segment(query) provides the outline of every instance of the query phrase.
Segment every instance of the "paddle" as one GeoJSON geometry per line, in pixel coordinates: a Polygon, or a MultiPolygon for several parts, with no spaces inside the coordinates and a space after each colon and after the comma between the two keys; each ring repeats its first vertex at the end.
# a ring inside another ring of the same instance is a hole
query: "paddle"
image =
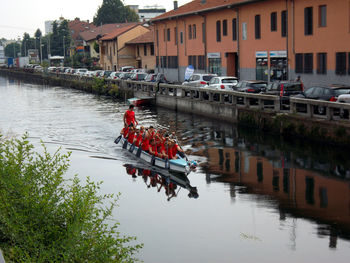
{"type": "Polygon", "coordinates": [[[140,145],[136,154],[136,157],[140,157],[142,149],[141,145],[140,145]]]}
{"type": "Polygon", "coordinates": [[[118,136],[115,140],[114,143],[118,144],[122,137],[122,135],[118,136]]]}
{"type": "Polygon", "coordinates": [[[151,165],[154,166],[155,164],[155,157],[153,154],[151,160],[151,165]]]}
{"type": "Polygon", "coordinates": [[[126,149],[128,144],[128,140],[126,139],[123,145],[123,149],[126,149]]]}
{"type": "Polygon", "coordinates": [[[133,143],[130,147],[129,151],[132,152],[133,152],[135,147],[135,143],[133,143]]]}
{"type": "Polygon", "coordinates": [[[169,160],[167,157],[165,160],[165,168],[168,169],[170,168],[169,161],[169,160]]]}

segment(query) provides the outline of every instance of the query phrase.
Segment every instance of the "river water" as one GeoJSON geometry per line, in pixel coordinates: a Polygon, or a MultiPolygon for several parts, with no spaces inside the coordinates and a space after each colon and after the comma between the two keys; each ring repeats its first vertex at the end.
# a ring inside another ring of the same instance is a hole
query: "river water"
{"type": "Polygon", "coordinates": [[[25,83],[0,76],[0,131],[7,136],[21,135],[28,131],[30,141],[39,149],[42,140],[51,152],[61,147],[62,152],[72,151],[71,164],[67,178],[77,173],[83,182],[88,175],[93,181],[103,181],[100,194],[121,192],[118,208],[114,211],[114,218],[120,222],[120,232],[137,237],[137,242],[144,243],[144,247],[136,257],[147,262],[348,262],[350,251],[350,155],[345,149],[313,144],[307,141],[270,135],[249,129],[245,129],[192,115],[178,113],[160,108],[136,108],[136,114],[139,124],[165,128],[176,132],[177,137],[189,154],[189,158],[198,162],[197,171],[190,173],[187,179],[183,177],[171,177],[170,181],[159,171],[152,171],[112,142],[122,127],[122,116],[127,107],[126,103],[61,87],[51,87],[25,83]]]}

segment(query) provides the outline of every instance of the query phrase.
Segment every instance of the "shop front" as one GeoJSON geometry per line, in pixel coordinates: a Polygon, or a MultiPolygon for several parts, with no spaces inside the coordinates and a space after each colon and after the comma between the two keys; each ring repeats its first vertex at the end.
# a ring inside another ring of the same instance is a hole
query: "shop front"
{"type": "Polygon", "coordinates": [[[266,51],[257,51],[256,54],[256,80],[268,81],[268,52],[266,51]]]}
{"type": "Polygon", "coordinates": [[[212,53],[207,53],[209,69],[210,74],[211,73],[216,74],[219,76],[221,76],[222,72],[221,64],[221,53],[219,52],[216,52],[212,53]]]}
{"type": "Polygon", "coordinates": [[[270,81],[283,80],[287,80],[288,78],[288,73],[287,75],[288,70],[287,65],[287,52],[285,51],[270,51],[270,81]]]}

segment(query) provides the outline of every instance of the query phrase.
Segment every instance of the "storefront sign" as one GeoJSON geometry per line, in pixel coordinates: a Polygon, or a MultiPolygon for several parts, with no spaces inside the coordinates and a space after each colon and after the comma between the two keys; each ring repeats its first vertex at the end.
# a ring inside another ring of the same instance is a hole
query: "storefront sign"
{"type": "Polygon", "coordinates": [[[270,57],[287,57],[287,52],[285,51],[270,51],[270,57]]]}
{"type": "Polygon", "coordinates": [[[214,58],[220,58],[221,57],[220,52],[216,52],[212,53],[207,53],[208,60],[209,59],[214,58]]]}
{"type": "Polygon", "coordinates": [[[256,51],[256,58],[266,58],[268,55],[267,51],[256,51]]]}

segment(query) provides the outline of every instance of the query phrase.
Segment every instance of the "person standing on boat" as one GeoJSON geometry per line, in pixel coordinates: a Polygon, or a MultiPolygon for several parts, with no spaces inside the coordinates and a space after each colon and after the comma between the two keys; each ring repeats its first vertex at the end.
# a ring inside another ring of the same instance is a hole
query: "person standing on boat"
{"type": "Polygon", "coordinates": [[[124,119],[124,124],[126,127],[131,125],[131,124],[135,127],[137,126],[138,122],[136,121],[134,109],[134,105],[131,104],[129,107],[129,108],[124,114],[123,121],[124,119]]]}

